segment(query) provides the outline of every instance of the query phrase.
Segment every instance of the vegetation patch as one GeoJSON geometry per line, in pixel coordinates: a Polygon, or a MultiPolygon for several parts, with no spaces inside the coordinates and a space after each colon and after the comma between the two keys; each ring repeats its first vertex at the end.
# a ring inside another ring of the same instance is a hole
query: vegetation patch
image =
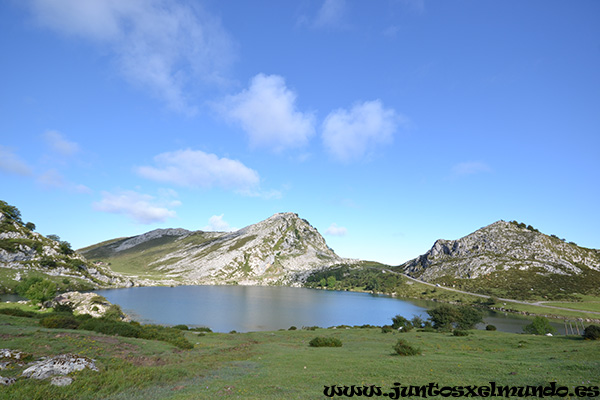
{"type": "Polygon", "coordinates": [[[342,343],[340,339],[333,337],[321,337],[320,336],[313,338],[309,343],[310,348],[311,347],[342,347],[342,343]]]}

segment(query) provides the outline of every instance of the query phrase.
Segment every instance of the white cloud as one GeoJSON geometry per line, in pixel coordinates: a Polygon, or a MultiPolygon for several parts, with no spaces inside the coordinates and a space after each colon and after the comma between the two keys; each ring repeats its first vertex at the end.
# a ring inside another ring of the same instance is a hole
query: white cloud
{"type": "Polygon", "coordinates": [[[28,176],[32,175],[33,171],[31,167],[27,163],[22,160],[8,148],[0,145],[0,171],[3,171],[7,173],[24,176],[28,176]]]}
{"type": "Polygon", "coordinates": [[[257,172],[247,167],[239,161],[223,158],[197,150],[188,149],[160,154],[153,158],[157,166],[143,166],[136,169],[138,174],[145,178],[160,182],[168,183],[180,186],[196,188],[204,188],[219,187],[243,192],[254,190],[259,184],[260,178],[257,172]]]}
{"type": "Polygon", "coordinates": [[[455,177],[470,175],[480,173],[491,172],[491,168],[485,163],[478,161],[471,162],[463,162],[456,164],[452,167],[452,175],[455,177]]]}
{"type": "Polygon", "coordinates": [[[214,215],[209,218],[209,224],[201,230],[207,231],[226,232],[230,232],[238,229],[230,227],[229,223],[223,219],[224,213],[220,215],[214,215]]]}
{"type": "Polygon", "coordinates": [[[318,12],[313,25],[318,28],[326,27],[343,28],[345,19],[347,6],[345,0],[325,0],[318,12]]]}
{"type": "Polygon", "coordinates": [[[326,235],[335,236],[345,236],[347,233],[347,229],[344,227],[338,227],[336,223],[332,223],[329,227],[325,232],[326,235]]]}
{"type": "Polygon", "coordinates": [[[43,138],[53,151],[63,156],[71,156],[80,151],[80,147],[77,143],[67,140],[61,133],[57,131],[52,130],[44,133],[43,138]]]}
{"type": "Polygon", "coordinates": [[[283,76],[258,74],[252,80],[249,88],[236,95],[230,96],[223,102],[219,106],[224,115],[233,121],[239,123],[249,136],[251,146],[268,148],[277,152],[290,148],[302,147],[307,144],[309,139],[315,132],[314,123],[314,116],[310,113],[303,113],[297,110],[296,104],[296,94],[287,88],[283,76]]]}
{"type": "Polygon", "coordinates": [[[178,111],[192,113],[196,110],[189,104],[187,86],[200,81],[204,83],[221,83],[225,81],[224,73],[232,59],[232,42],[218,20],[200,9],[199,4],[169,0],[29,0],[32,12],[41,24],[61,33],[89,40],[109,47],[121,74],[130,82],[144,87],[166,102],[169,107],[178,111]]]}
{"type": "Polygon", "coordinates": [[[176,212],[167,208],[167,206],[175,206],[181,203],[174,201],[157,200],[152,196],[132,191],[121,191],[117,193],[112,193],[104,191],[102,194],[102,200],[98,202],[92,203],[95,210],[109,213],[122,214],[141,224],[148,224],[167,221],[167,219],[176,217],[176,212]]]}
{"type": "Polygon", "coordinates": [[[349,111],[345,109],[340,109],[333,111],[327,116],[322,125],[322,140],[328,151],[339,161],[347,162],[362,158],[378,146],[391,143],[399,124],[405,122],[405,118],[398,114],[392,109],[385,109],[380,99],[357,104],[349,111]]]}

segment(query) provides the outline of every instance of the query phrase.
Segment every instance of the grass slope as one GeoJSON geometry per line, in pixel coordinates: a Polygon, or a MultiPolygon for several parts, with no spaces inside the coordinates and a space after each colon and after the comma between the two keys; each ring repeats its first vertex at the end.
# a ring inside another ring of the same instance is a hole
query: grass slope
{"type": "MultiPolygon", "coordinates": [[[[249,399],[323,399],[324,385],[378,385],[386,392],[396,381],[406,385],[427,385],[430,381],[444,385],[485,385],[493,381],[500,385],[545,385],[552,381],[571,388],[581,384],[598,386],[600,373],[600,347],[597,342],[584,340],[578,337],[517,335],[499,332],[477,331],[466,337],[455,337],[450,334],[417,332],[383,334],[378,328],[328,329],[263,332],[232,334],[211,333],[204,336],[185,333],[196,345],[194,349],[183,351],[165,343],[103,335],[91,332],[40,328],[34,319],[0,315],[0,333],[3,348],[18,349],[32,354],[34,359],[69,352],[80,354],[97,360],[100,372],[84,371],[74,375],[74,383],[67,387],[53,387],[48,381],[20,380],[13,386],[0,388],[0,399],[208,399],[234,397],[249,399]],[[422,355],[410,357],[394,356],[392,347],[400,337],[422,350],[422,355]],[[343,348],[312,348],[307,343],[316,336],[334,337],[343,341],[343,348]]],[[[2,376],[18,376],[24,367],[2,370],[2,376]]]]}

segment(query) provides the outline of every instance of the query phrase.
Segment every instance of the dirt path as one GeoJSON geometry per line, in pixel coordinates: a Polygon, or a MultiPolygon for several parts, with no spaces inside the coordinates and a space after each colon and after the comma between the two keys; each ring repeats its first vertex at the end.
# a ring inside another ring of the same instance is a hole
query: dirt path
{"type": "MultiPolygon", "coordinates": [[[[546,305],[541,301],[535,302],[531,302],[521,301],[513,299],[501,298],[497,299],[501,301],[533,306],[543,307],[545,308],[561,310],[579,312],[584,312],[586,313],[600,315],[600,312],[582,310],[562,307],[546,305]]],[[[391,273],[400,275],[410,280],[423,284],[437,288],[441,288],[445,290],[453,291],[459,293],[470,295],[483,298],[489,298],[490,296],[460,290],[426,282],[409,276],[408,275],[390,270],[385,270],[386,273],[391,273]]]]}

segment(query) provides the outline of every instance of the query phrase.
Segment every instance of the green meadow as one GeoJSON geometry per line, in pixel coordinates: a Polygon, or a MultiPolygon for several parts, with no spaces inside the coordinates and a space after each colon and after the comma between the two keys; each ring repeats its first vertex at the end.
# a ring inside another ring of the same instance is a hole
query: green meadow
{"type": "MultiPolygon", "coordinates": [[[[95,359],[100,372],[86,370],[73,374],[74,382],[68,387],[51,386],[48,380],[18,379],[14,385],[0,388],[0,399],[203,399],[226,398],[261,399],[324,399],[324,386],[377,386],[387,393],[396,381],[404,385],[427,385],[432,382],[445,386],[487,385],[492,381],[499,385],[522,386],[542,386],[554,382],[571,390],[578,385],[600,386],[600,341],[585,340],[577,336],[539,336],[488,331],[470,331],[468,336],[454,336],[450,333],[412,331],[407,333],[383,333],[380,328],[343,327],[311,330],[305,329],[242,333],[204,333],[184,331],[185,337],[195,345],[193,349],[183,350],[165,342],[105,335],[90,331],[42,328],[36,318],[17,317],[0,314],[0,348],[18,349],[31,355],[32,360],[65,353],[75,353],[95,359]],[[417,356],[398,356],[392,348],[400,338],[421,351],[417,356]],[[316,336],[338,338],[343,347],[310,347],[309,342],[316,336]]],[[[18,377],[26,367],[14,365],[0,372],[3,377],[18,377]]]]}

